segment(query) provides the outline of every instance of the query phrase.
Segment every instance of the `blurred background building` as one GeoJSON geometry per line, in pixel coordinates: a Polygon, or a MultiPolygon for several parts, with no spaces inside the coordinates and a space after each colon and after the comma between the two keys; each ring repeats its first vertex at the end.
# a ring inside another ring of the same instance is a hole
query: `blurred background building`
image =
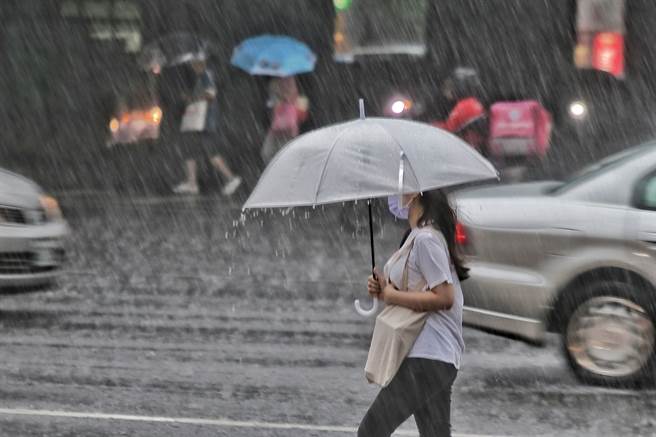
{"type": "Polygon", "coordinates": [[[312,104],[308,129],[356,116],[357,97],[365,97],[370,114],[379,114],[391,94],[409,95],[421,108],[415,118],[426,121],[442,117],[448,109],[438,87],[454,66],[467,65],[479,70],[488,102],[507,99],[537,98],[554,113],[556,126],[551,167],[540,173],[548,175],[574,167],[653,135],[656,77],[653,72],[656,61],[656,3],[651,0],[565,0],[545,1],[497,0],[248,0],[4,0],[0,5],[0,100],[0,127],[2,134],[0,157],[5,167],[15,168],[49,186],[64,189],[119,187],[123,185],[166,186],[174,179],[170,144],[162,138],[124,147],[107,148],[113,120],[122,109],[140,109],[143,117],[155,117],[162,90],[184,85],[184,74],[167,75],[141,68],[138,60],[145,43],[175,31],[192,32],[212,42],[210,64],[217,77],[222,128],[234,165],[254,167],[267,122],[266,81],[248,76],[228,64],[233,47],[247,37],[263,33],[286,34],[306,42],[318,54],[317,70],[299,79],[312,104]],[[570,114],[572,102],[584,102],[588,117],[583,122],[570,114]]]}

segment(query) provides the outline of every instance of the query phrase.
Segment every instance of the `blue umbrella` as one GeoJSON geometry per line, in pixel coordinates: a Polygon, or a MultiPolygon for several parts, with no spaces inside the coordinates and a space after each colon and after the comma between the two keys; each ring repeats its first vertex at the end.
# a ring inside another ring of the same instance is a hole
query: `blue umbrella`
{"type": "Polygon", "coordinates": [[[313,71],[316,63],[316,56],[306,44],[287,36],[269,35],[263,35],[254,37],[245,40],[234,49],[232,57],[231,64],[253,75],[284,77],[313,71]]]}

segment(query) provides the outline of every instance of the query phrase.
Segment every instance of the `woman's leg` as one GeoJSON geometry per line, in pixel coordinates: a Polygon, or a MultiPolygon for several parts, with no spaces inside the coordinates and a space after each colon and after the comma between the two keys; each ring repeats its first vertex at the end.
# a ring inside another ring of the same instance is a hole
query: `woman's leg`
{"type": "Polygon", "coordinates": [[[221,173],[225,180],[229,181],[234,179],[236,175],[234,173],[227,163],[223,155],[220,151],[221,146],[225,141],[224,137],[217,132],[208,132],[204,134],[202,145],[202,152],[203,156],[208,158],[213,167],[221,173]]]}
{"type": "Polygon", "coordinates": [[[180,154],[184,160],[184,165],[185,181],[181,183],[173,189],[174,192],[180,194],[198,194],[198,185],[197,166],[195,156],[195,151],[197,147],[198,137],[195,133],[186,133],[179,136],[178,141],[180,154]]]}
{"type": "Polygon", "coordinates": [[[451,437],[450,417],[451,395],[451,389],[457,373],[457,371],[453,365],[439,361],[427,360],[421,360],[421,378],[426,380],[426,400],[422,406],[414,413],[415,420],[421,437],[451,437]]]}
{"type": "Polygon", "coordinates": [[[287,143],[293,139],[293,137],[280,133],[275,133],[269,132],[266,137],[263,146],[261,150],[261,155],[263,160],[265,164],[268,164],[271,160],[287,143]]]}
{"type": "Polygon", "coordinates": [[[266,166],[274,155],[275,153],[275,142],[274,133],[268,132],[263,143],[261,150],[261,156],[263,161],[266,166]]]}
{"type": "Polygon", "coordinates": [[[185,162],[185,166],[186,180],[187,184],[193,187],[198,187],[197,164],[194,159],[187,159],[185,162]]]}
{"type": "Polygon", "coordinates": [[[223,157],[219,154],[215,154],[210,160],[212,164],[224,177],[228,181],[232,180],[235,176],[223,157]]]}
{"type": "Polygon", "coordinates": [[[411,395],[413,383],[412,382],[413,377],[410,363],[406,359],[397,373],[387,387],[382,388],[362,420],[358,429],[358,437],[388,437],[406,420],[411,416],[416,407],[412,401],[415,396],[411,395]]]}

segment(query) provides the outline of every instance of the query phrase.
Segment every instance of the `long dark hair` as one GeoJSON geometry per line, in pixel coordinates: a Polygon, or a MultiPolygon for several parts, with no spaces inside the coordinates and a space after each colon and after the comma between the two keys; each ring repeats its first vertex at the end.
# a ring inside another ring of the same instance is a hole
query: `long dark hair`
{"type": "Polygon", "coordinates": [[[423,213],[418,222],[419,227],[432,223],[434,227],[442,233],[447,243],[449,255],[457,273],[459,279],[462,281],[469,277],[468,273],[469,269],[465,266],[456,244],[456,234],[457,216],[456,212],[450,203],[446,193],[442,190],[431,190],[423,193],[417,198],[423,208],[423,213]]]}

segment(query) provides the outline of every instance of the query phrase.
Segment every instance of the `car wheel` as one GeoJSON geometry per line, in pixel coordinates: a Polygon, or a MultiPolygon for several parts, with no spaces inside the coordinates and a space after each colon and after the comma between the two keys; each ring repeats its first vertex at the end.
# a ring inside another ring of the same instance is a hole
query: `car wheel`
{"type": "Polygon", "coordinates": [[[656,320],[653,300],[655,296],[652,291],[635,284],[612,280],[596,282],[576,291],[573,295],[565,297],[567,301],[564,306],[563,347],[569,364],[578,378],[587,383],[620,387],[634,386],[652,379],[656,370],[655,333],[656,320]]]}

